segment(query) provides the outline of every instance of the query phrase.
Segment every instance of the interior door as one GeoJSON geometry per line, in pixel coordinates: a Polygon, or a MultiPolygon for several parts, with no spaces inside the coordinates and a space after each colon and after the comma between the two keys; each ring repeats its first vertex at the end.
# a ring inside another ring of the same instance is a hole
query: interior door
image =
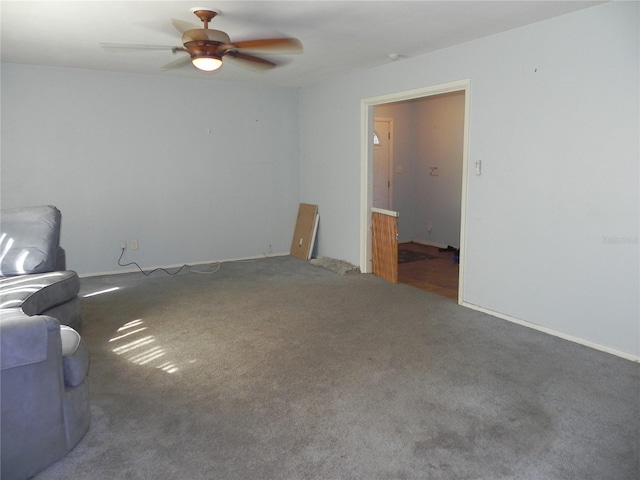
{"type": "Polygon", "coordinates": [[[391,132],[390,121],[386,120],[376,120],[374,123],[374,146],[373,163],[374,167],[373,178],[373,207],[388,210],[392,208],[391,201],[391,157],[390,142],[391,132]]]}
{"type": "Polygon", "coordinates": [[[392,283],[398,283],[398,227],[397,220],[399,213],[373,207],[372,212],[372,269],[374,274],[392,283]]]}

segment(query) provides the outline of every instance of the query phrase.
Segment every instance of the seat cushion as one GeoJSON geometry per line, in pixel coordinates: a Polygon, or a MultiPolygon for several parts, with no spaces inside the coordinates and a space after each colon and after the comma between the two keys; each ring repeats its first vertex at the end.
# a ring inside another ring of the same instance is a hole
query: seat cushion
{"type": "Polygon", "coordinates": [[[56,306],[64,303],[74,298],[79,293],[80,283],[77,273],[73,271],[60,271],[47,273],[0,278],[0,308],[21,308],[26,315],[37,315],[56,306]]]}
{"type": "Polygon", "coordinates": [[[55,206],[43,206],[8,209],[2,210],[0,217],[0,251],[1,255],[0,270],[0,275],[5,276],[40,273],[53,271],[56,267],[60,237],[61,213],[55,206]]]}
{"type": "Polygon", "coordinates": [[[73,388],[82,384],[87,376],[89,367],[89,353],[85,342],[79,337],[76,349],[72,355],[63,356],[63,366],[65,386],[73,388]]]}

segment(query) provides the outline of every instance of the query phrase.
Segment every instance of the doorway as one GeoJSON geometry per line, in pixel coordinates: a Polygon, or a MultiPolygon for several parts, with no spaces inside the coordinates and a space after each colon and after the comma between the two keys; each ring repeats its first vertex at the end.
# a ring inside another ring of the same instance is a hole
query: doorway
{"type": "MultiPolygon", "coordinates": [[[[400,242],[419,240],[411,245],[416,250],[433,249],[429,252],[422,252],[423,256],[431,259],[432,267],[439,262],[452,262],[441,264],[449,270],[442,274],[444,296],[457,299],[460,304],[463,300],[464,260],[464,237],[466,186],[468,121],[470,80],[463,80],[433,87],[363,100],[362,106],[362,128],[363,136],[361,216],[361,271],[370,273],[372,259],[370,225],[371,207],[374,207],[374,192],[377,176],[375,147],[371,140],[376,129],[381,128],[376,122],[376,108],[395,103],[416,104],[446,94],[459,93],[464,111],[459,146],[461,150],[462,163],[458,159],[457,198],[452,204],[455,211],[447,216],[456,224],[445,226],[447,220],[436,216],[440,213],[424,212],[424,206],[443,202],[419,196],[427,191],[432,195],[452,189],[443,185],[449,167],[439,163],[436,153],[419,152],[423,147],[416,143],[406,150],[405,155],[430,157],[419,166],[403,165],[402,144],[396,143],[396,150],[400,151],[399,157],[392,151],[394,166],[390,168],[389,187],[395,189],[396,195],[391,196],[390,203],[400,214],[400,242]],[[410,205],[407,198],[411,198],[412,193],[403,195],[400,189],[405,188],[415,176],[428,179],[429,186],[418,187],[419,193],[410,205]],[[432,229],[450,229],[448,237],[431,236],[432,229]],[[452,275],[456,277],[457,291],[452,290],[452,275]]],[[[434,132],[422,131],[421,137],[425,137],[424,143],[436,143],[440,132],[436,132],[438,125],[433,125],[434,132]]],[[[396,130],[411,129],[411,125],[400,121],[394,123],[396,130]]],[[[417,265],[401,266],[399,273],[402,282],[403,270],[417,270],[417,265]]],[[[408,135],[407,131],[402,131],[403,139],[408,135]]],[[[396,134],[392,130],[391,140],[396,134]]]]}
{"type": "Polygon", "coordinates": [[[392,119],[380,118],[376,117],[374,123],[374,128],[373,141],[374,145],[373,160],[374,169],[373,178],[373,207],[388,210],[392,210],[392,200],[393,196],[392,187],[392,168],[393,164],[391,143],[392,119]]]}

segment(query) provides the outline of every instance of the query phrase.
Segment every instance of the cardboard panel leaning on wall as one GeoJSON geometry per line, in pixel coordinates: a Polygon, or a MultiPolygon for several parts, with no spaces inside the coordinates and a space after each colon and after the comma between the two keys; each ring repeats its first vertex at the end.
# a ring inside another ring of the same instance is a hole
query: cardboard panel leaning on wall
{"type": "Polygon", "coordinates": [[[290,254],[292,256],[306,260],[310,260],[315,240],[315,236],[317,231],[318,217],[318,205],[300,203],[295,228],[292,239],[290,254]]]}

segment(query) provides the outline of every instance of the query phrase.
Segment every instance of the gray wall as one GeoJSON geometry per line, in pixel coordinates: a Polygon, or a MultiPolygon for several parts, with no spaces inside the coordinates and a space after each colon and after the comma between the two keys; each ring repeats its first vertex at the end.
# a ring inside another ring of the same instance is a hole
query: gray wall
{"type": "Polygon", "coordinates": [[[139,251],[127,251],[126,261],[135,261],[146,267],[250,257],[289,251],[299,201],[298,134],[298,90],[243,86],[217,82],[6,64],[2,64],[2,208],[53,203],[63,212],[62,240],[68,256],[68,266],[82,274],[123,271],[117,264],[122,240],[139,240],[139,251]]]}
{"type": "Polygon", "coordinates": [[[303,89],[301,96],[301,201],[319,204],[322,219],[318,240],[319,254],[359,264],[360,242],[361,114],[362,100],[471,78],[467,184],[463,301],[469,305],[619,351],[640,354],[638,222],[640,216],[638,190],[639,168],[639,15],[637,2],[612,2],[511,31],[303,89]],[[483,175],[473,175],[473,161],[483,160],[483,175]]]}

